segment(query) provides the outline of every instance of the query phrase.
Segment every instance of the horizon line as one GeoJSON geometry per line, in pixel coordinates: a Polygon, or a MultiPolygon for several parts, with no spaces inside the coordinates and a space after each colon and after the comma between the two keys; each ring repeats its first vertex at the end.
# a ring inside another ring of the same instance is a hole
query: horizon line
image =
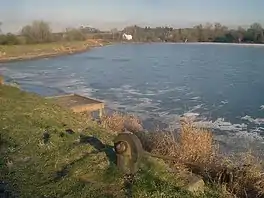
{"type": "Polygon", "coordinates": [[[262,26],[264,26],[264,22],[258,22],[258,21],[245,24],[232,24],[226,25],[225,23],[217,22],[218,21],[212,22],[190,22],[184,23],[187,25],[179,24],[165,23],[155,24],[147,22],[136,22],[138,23],[130,22],[103,22],[101,26],[96,23],[97,25],[93,25],[93,23],[75,23],[70,25],[62,24],[58,22],[51,21],[45,20],[39,19],[41,20],[33,20],[27,23],[24,23],[20,25],[15,25],[21,27],[14,28],[14,27],[10,29],[17,29],[12,31],[5,31],[5,26],[8,26],[5,24],[13,24],[11,23],[5,23],[4,21],[0,21],[2,23],[0,27],[2,33],[11,33],[18,34],[24,26],[32,24],[35,21],[42,21],[47,22],[50,26],[51,30],[55,33],[62,32],[66,30],[66,28],[78,28],[82,26],[87,27],[98,29],[102,31],[110,31],[113,29],[117,29],[118,31],[122,30],[127,27],[135,26],[142,27],[148,27],[152,28],[163,27],[169,27],[175,29],[179,29],[192,28],[197,25],[204,25],[209,24],[214,25],[215,23],[219,23],[223,26],[227,27],[229,29],[235,29],[240,27],[244,28],[248,28],[251,24],[257,23],[261,25],[262,26]]]}

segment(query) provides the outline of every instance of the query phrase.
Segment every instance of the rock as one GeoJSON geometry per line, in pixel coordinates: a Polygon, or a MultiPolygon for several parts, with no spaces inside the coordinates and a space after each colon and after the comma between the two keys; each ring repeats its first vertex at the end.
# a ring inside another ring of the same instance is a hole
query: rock
{"type": "Polygon", "coordinates": [[[186,184],[183,186],[183,190],[184,189],[193,193],[204,193],[205,184],[202,178],[202,177],[199,176],[195,174],[188,172],[189,173],[184,173],[182,176],[184,181],[185,181],[186,184]]]}

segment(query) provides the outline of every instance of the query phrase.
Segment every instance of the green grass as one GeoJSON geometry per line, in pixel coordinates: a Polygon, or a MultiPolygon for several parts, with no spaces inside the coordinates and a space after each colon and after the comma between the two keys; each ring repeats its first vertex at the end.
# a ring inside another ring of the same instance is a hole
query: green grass
{"type": "Polygon", "coordinates": [[[82,47],[85,42],[83,41],[74,41],[70,42],[59,42],[49,43],[37,44],[19,45],[0,45],[0,51],[5,52],[7,57],[16,56],[20,56],[28,54],[32,54],[45,53],[55,52],[54,48],[59,48],[62,46],[66,46],[74,48],[78,48],[82,47]]]}
{"type": "MultiPolygon", "coordinates": [[[[46,100],[36,95],[27,93],[13,87],[0,85],[0,177],[0,181],[4,181],[8,184],[6,188],[13,193],[25,198],[32,197],[125,197],[126,190],[124,189],[123,178],[122,174],[117,169],[114,163],[115,156],[112,150],[114,136],[90,121],[83,116],[57,106],[46,100]],[[101,152],[97,149],[102,145],[94,141],[91,143],[79,143],[80,133],[85,137],[96,138],[106,145],[106,149],[101,152]],[[43,134],[45,132],[49,133],[50,137],[48,142],[44,145],[43,134]],[[65,131],[71,129],[75,132],[71,135],[65,131]]],[[[162,161],[151,158],[146,158],[142,164],[140,170],[136,176],[136,180],[132,188],[134,197],[192,197],[194,196],[180,189],[181,181],[177,180],[177,175],[167,172],[166,165],[162,161]]],[[[221,193],[215,188],[209,186],[204,195],[196,196],[197,197],[221,197],[221,193]]]]}

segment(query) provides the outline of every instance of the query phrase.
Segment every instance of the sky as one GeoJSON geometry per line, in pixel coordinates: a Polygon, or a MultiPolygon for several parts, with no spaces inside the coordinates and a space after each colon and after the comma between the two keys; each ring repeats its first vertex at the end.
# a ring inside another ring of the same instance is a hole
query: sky
{"type": "Polygon", "coordinates": [[[248,25],[254,22],[258,22],[264,25],[264,0],[129,0],[53,0],[0,0],[0,20],[3,24],[0,28],[5,32],[17,32],[25,25],[30,23],[34,20],[43,20],[48,21],[54,31],[59,31],[69,27],[77,27],[81,25],[85,25],[102,29],[110,29],[115,27],[120,29],[128,25],[157,26],[162,26],[167,25],[175,27],[189,27],[200,23],[213,22],[219,22],[230,27],[235,27],[239,25],[244,26],[248,25]]]}

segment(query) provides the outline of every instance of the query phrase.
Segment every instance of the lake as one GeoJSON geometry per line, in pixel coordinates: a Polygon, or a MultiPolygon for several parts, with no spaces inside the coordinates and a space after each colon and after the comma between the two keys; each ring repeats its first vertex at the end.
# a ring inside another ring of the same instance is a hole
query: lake
{"type": "Polygon", "coordinates": [[[257,152],[264,152],[264,47],[259,46],[226,45],[204,44],[122,44],[97,48],[85,53],[48,59],[0,64],[0,73],[6,77],[7,81],[14,81],[20,84],[21,88],[44,96],[58,94],[65,92],[73,92],[92,97],[105,101],[109,108],[135,114],[141,117],[148,128],[163,127],[170,129],[178,129],[180,115],[195,117],[195,123],[200,126],[212,128],[215,134],[215,138],[226,151],[243,151],[250,148],[257,152]]]}

